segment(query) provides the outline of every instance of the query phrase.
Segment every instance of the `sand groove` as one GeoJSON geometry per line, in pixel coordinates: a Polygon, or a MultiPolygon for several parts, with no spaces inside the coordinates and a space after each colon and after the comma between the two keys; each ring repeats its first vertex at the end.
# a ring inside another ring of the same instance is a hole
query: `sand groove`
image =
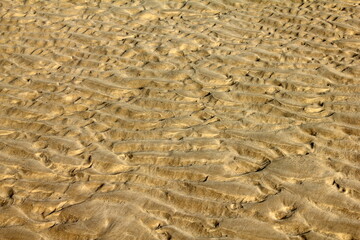
{"type": "Polygon", "coordinates": [[[226,0],[186,1],[83,1],[2,0],[0,7],[0,239],[277,239],[334,239],[351,240],[360,239],[360,107],[359,103],[360,85],[360,5],[356,0],[330,1],[242,1],[226,0]]]}

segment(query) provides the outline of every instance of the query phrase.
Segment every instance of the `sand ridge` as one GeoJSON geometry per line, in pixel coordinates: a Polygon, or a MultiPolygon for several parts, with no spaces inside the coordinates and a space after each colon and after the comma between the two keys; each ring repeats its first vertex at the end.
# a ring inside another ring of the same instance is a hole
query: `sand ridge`
{"type": "Polygon", "coordinates": [[[360,239],[360,107],[359,102],[360,84],[360,6],[357,0],[281,1],[210,0],[188,1],[142,1],[2,0],[0,8],[0,239],[252,239],[296,240],[305,239],[332,239],[351,240],[360,239]]]}

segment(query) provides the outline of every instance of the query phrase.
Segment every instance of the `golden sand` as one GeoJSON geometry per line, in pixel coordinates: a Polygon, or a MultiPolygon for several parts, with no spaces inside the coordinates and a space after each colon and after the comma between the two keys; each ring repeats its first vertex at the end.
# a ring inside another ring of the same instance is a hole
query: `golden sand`
{"type": "Polygon", "coordinates": [[[360,234],[360,2],[356,0],[268,0],[141,1],[77,0],[0,0],[0,239],[25,240],[86,240],[169,239],[323,240],[359,240],[360,234]]]}

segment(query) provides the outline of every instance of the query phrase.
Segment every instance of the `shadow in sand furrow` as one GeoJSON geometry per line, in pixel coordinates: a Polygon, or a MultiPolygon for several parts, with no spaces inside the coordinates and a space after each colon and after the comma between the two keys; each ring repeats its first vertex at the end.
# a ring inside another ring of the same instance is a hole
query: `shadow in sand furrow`
{"type": "Polygon", "coordinates": [[[228,151],[210,150],[199,150],[195,151],[185,151],[159,152],[154,151],[148,152],[136,151],[138,152],[126,153],[131,155],[129,162],[136,165],[146,165],[165,166],[181,167],[194,166],[200,166],[207,165],[209,161],[210,163],[219,164],[223,163],[224,159],[233,156],[234,154],[228,151]]]}
{"type": "Polygon", "coordinates": [[[142,151],[140,152],[157,151],[162,152],[182,151],[186,152],[191,151],[196,151],[201,150],[199,151],[210,150],[223,150],[219,146],[219,141],[215,139],[210,140],[200,139],[202,140],[192,141],[182,140],[178,141],[162,139],[163,140],[148,140],[142,141],[136,140],[132,140],[116,142],[112,143],[112,151],[117,153],[134,152],[142,151]]]}

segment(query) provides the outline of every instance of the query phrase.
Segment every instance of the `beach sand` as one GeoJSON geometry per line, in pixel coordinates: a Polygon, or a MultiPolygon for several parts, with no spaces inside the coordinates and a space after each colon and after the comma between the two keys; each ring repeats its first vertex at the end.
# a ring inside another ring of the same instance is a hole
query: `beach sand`
{"type": "Polygon", "coordinates": [[[88,240],[169,239],[280,240],[360,240],[360,3],[356,0],[290,0],[286,1],[268,0],[141,1],[29,0],[0,0],[0,239],[25,240],[88,240]]]}

